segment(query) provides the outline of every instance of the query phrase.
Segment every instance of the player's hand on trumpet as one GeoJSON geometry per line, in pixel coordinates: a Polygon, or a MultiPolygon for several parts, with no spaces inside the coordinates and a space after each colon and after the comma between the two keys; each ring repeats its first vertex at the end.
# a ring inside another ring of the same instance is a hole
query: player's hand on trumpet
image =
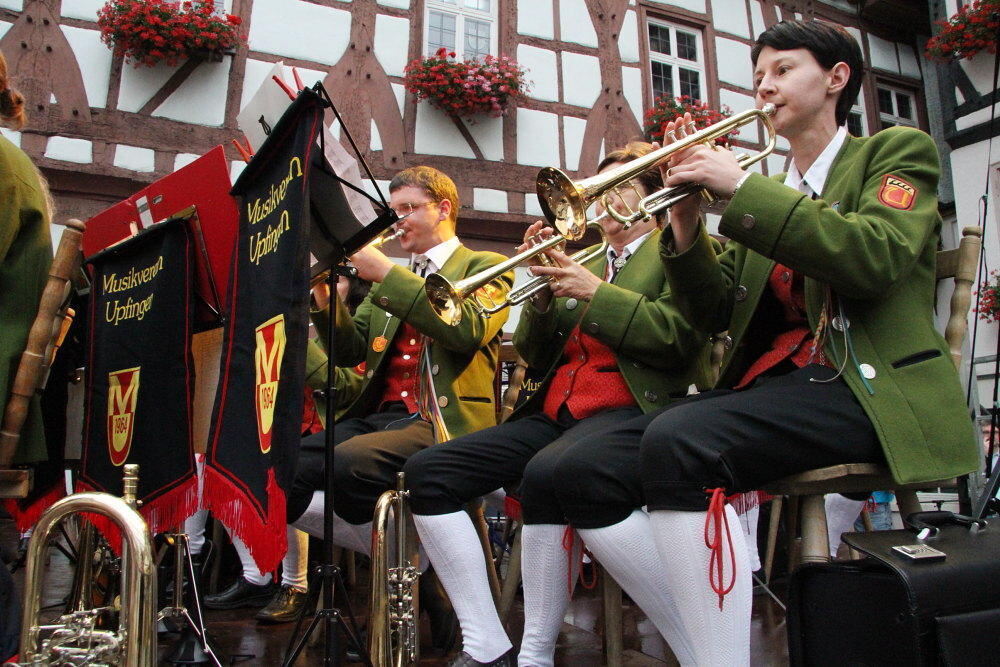
{"type": "Polygon", "coordinates": [[[381,283],[394,265],[394,263],[379,250],[368,245],[362,248],[350,257],[351,264],[357,269],[358,277],[374,283],[381,283]]]}
{"type": "Polygon", "coordinates": [[[549,266],[533,266],[529,270],[532,274],[537,276],[546,275],[551,277],[548,285],[552,294],[558,297],[571,297],[580,300],[590,300],[594,295],[602,280],[580,264],[574,261],[562,251],[554,249],[546,252],[555,265],[549,266]]]}

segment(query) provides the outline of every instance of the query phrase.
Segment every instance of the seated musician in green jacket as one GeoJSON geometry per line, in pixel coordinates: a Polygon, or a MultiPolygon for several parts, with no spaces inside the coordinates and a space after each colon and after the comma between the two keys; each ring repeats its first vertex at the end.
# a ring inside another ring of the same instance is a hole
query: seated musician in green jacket
{"type": "MultiPolygon", "coordinates": [[[[563,548],[564,510],[549,492],[551,464],[578,439],[614,427],[644,413],[657,410],[688,393],[689,385],[708,381],[708,335],[691,327],[674,305],[658,259],[659,221],[655,216],[626,227],[610,217],[601,221],[609,245],[581,263],[558,251],[548,251],[555,267],[533,267],[553,278],[533,302],[524,306],[513,343],[529,367],[528,398],[504,424],[462,437],[414,455],[404,468],[420,540],[453,603],[463,634],[463,650],[452,666],[535,664],[549,663],[569,596],[567,586],[568,563],[563,548]],[[463,503],[505,485],[515,484],[522,477],[540,480],[521,496],[525,525],[523,539],[525,606],[525,634],[517,657],[497,614],[473,523],[462,509],[463,503]]],[[[662,187],[659,173],[647,173],[606,203],[624,210],[627,203],[634,210],[640,198],[662,187]]],[[[600,172],[648,154],[651,145],[637,141],[605,156],[600,172]]],[[[526,230],[524,251],[542,227],[539,221],[526,230]]]]}
{"type": "MultiPolygon", "coordinates": [[[[775,104],[774,127],[791,144],[790,172],[774,178],[742,171],[732,152],[700,146],[671,157],[666,185],[699,184],[728,201],[719,228],[731,241],[718,257],[698,214],[696,198],[689,198],[671,209],[670,232],[661,237],[660,252],[673,295],[691,325],[714,332],[728,331],[718,388],[622,425],[617,431],[585,440],[566,452],[557,469],[555,490],[590,549],[629,593],[652,591],[683,620],[682,652],[696,665],[747,665],[750,661],[751,580],[743,537],[725,495],[761,488],[769,482],[808,469],[844,463],[886,464],[900,484],[960,476],[977,468],[977,448],[956,369],[934,324],[935,258],[941,225],[936,195],[940,167],[933,139],[917,129],[895,126],[866,139],[849,136],[844,123],[862,84],[863,60],[859,46],[846,30],[828,23],[784,21],[763,32],[752,49],[757,105],[775,104]],[[607,470],[628,472],[609,481],[607,470]],[[607,489],[630,489],[629,498],[607,489]]],[[[667,129],[684,135],[683,122],[670,123],[667,129]]]]}
{"type": "MultiPolygon", "coordinates": [[[[336,519],[333,539],[343,546],[368,552],[374,503],[384,491],[394,488],[396,475],[410,456],[432,444],[495,424],[497,410],[494,389],[501,329],[508,315],[506,309],[488,318],[478,313],[467,300],[460,325],[450,326],[435,313],[424,291],[425,276],[436,272],[454,282],[492,267],[506,259],[496,253],[473,251],[462,245],[455,233],[460,200],[453,180],[435,168],[411,167],[397,174],[390,183],[390,205],[402,219],[396,225],[405,232],[398,242],[411,257],[410,268],[396,265],[377,249],[366,247],[350,258],[360,277],[374,285],[352,318],[341,301],[337,299],[336,353],[339,366],[365,365],[364,377],[334,430],[335,457],[333,488],[336,519]]],[[[313,534],[322,534],[325,432],[303,439],[297,476],[288,501],[288,521],[313,534]]],[[[497,301],[504,299],[513,279],[508,272],[493,280],[481,290],[497,301]]]]}

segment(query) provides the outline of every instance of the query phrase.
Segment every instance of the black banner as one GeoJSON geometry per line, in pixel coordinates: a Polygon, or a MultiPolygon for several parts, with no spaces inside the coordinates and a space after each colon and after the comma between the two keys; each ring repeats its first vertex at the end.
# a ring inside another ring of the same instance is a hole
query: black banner
{"type": "Polygon", "coordinates": [[[220,379],[206,459],[203,504],[244,541],[261,571],[274,570],[286,551],[285,493],[293,478],[299,445],[308,329],[308,281],[309,175],[326,102],[310,91],[303,91],[283,116],[239,178],[232,192],[241,199],[239,236],[235,252],[229,292],[232,297],[223,344],[220,379]]]}
{"type": "Polygon", "coordinates": [[[138,463],[140,511],[155,534],[177,525],[197,508],[197,491],[192,444],[192,413],[193,369],[190,345],[192,320],[193,244],[185,220],[178,218],[154,225],[139,234],[87,259],[93,280],[88,319],[90,334],[81,475],[77,490],[98,490],[121,496],[123,464],[138,463]]]}

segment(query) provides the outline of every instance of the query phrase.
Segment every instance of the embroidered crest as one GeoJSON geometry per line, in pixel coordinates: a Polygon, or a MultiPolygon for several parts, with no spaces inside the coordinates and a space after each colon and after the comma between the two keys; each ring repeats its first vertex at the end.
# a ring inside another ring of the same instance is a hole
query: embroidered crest
{"type": "Polygon", "coordinates": [[[374,352],[379,353],[383,352],[386,349],[388,342],[387,338],[381,335],[374,337],[372,344],[372,348],[374,352]]]}
{"type": "Polygon", "coordinates": [[[900,210],[910,210],[914,205],[917,192],[916,188],[906,181],[898,177],[887,174],[882,177],[882,183],[878,193],[878,199],[887,206],[900,210]]]}
{"type": "Polygon", "coordinates": [[[115,466],[120,466],[127,460],[134,432],[134,420],[139,384],[140,367],[136,367],[108,373],[109,383],[107,410],[108,427],[107,428],[110,459],[115,466]]]}
{"type": "Polygon", "coordinates": [[[476,291],[476,294],[480,297],[481,303],[483,299],[491,305],[495,305],[503,301],[503,290],[492,283],[487,283],[476,291]]]}
{"type": "Polygon", "coordinates": [[[272,426],[283,358],[285,349],[286,339],[284,315],[279,315],[256,327],[255,367],[256,385],[255,399],[259,442],[261,451],[266,454],[271,447],[272,426]]]}

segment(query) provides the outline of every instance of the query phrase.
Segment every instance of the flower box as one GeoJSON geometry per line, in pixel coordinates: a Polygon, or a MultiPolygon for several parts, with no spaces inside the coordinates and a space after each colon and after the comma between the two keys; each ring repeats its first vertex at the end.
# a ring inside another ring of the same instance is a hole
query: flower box
{"type": "Polygon", "coordinates": [[[934,21],[942,30],[930,39],[925,46],[925,54],[929,59],[946,62],[951,60],[971,58],[983,50],[996,54],[998,34],[1000,36],[1000,0],[975,0],[975,2],[964,6],[947,20],[934,21]]]}
{"type": "Polygon", "coordinates": [[[501,116],[519,98],[524,96],[528,89],[524,70],[513,60],[505,56],[495,57],[488,54],[480,59],[456,61],[456,54],[441,48],[431,57],[411,61],[406,67],[404,73],[404,84],[408,92],[414,94],[417,102],[427,99],[434,106],[454,117],[482,114],[501,116]]]}
{"type": "MultiPolygon", "coordinates": [[[[712,109],[708,104],[684,95],[675,98],[667,95],[662,95],[655,100],[654,105],[644,114],[644,133],[649,141],[663,142],[664,129],[667,123],[678,119],[686,113],[691,113],[695,126],[699,130],[714,124],[732,115],[732,111],[724,104],[719,111],[712,109]]],[[[739,135],[739,129],[734,129],[725,136],[716,140],[719,145],[728,145],[729,141],[739,135]]]]}

